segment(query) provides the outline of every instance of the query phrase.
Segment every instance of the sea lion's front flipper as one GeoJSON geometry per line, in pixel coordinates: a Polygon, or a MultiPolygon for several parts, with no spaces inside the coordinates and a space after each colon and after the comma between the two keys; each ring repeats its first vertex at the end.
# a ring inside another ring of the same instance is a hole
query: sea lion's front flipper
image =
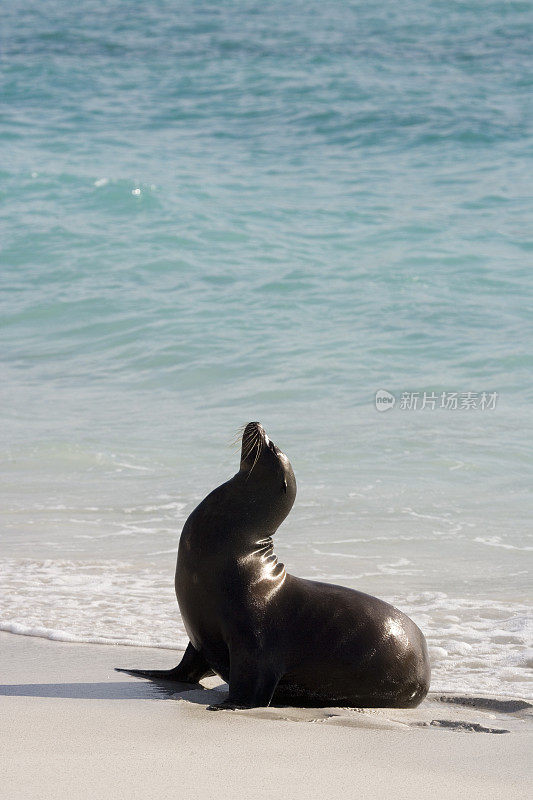
{"type": "Polygon", "coordinates": [[[180,664],[173,668],[168,670],[149,670],[118,668],[114,670],[141,677],[178,682],[191,683],[198,683],[202,678],[215,674],[204,657],[189,643],[180,664]]]}
{"type": "Polygon", "coordinates": [[[269,705],[280,678],[279,671],[258,658],[251,658],[249,654],[241,651],[241,653],[230,653],[231,662],[229,688],[229,696],[219,704],[209,705],[206,710],[232,710],[246,708],[265,707],[269,705]]]}

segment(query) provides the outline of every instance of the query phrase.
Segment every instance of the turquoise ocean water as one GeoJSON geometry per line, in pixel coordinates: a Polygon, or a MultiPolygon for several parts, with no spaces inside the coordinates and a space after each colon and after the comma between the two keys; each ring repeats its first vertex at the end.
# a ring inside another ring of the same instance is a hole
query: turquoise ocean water
{"type": "Polygon", "coordinates": [[[183,521],[198,501],[237,469],[239,455],[229,445],[238,426],[257,418],[292,461],[299,487],[296,505],[277,536],[277,553],[295,574],[339,582],[384,597],[412,615],[428,636],[436,688],[531,695],[531,537],[532,267],[530,3],[471,0],[385,0],[381,3],[226,0],[219,2],[14,0],[2,9],[0,130],[1,388],[0,480],[2,484],[0,629],[52,638],[182,647],[187,642],[172,589],[176,546],[183,521]],[[395,407],[378,412],[374,395],[381,389],[395,395],[395,407]]]}

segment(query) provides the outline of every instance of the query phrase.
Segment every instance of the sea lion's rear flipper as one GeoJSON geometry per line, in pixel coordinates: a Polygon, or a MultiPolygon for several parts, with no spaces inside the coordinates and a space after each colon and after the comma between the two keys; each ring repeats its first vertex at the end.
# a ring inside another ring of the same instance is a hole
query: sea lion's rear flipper
{"type": "Polygon", "coordinates": [[[215,674],[204,657],[189,643],[180,664],[173,668],[168,670],[149,670],[118,668],[114,670],[141,677],[178,682],[191,683],[198,683],[202,678],[215,674]]]}

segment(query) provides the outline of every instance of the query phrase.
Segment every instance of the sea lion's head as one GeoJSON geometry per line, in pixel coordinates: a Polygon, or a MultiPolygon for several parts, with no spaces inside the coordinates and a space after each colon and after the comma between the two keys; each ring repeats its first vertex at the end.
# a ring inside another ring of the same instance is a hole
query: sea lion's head
{"type": "Polygon", "coordinates": [[[240,468],[240,474],[244,479],[244,483],[248,491],[260,494],[268,499],[268,503],[276,517],[281,518],[278,524],[287,516],[293,505],[296,494],[296,483],[291,464],[287,456],[271,441],[263,427],[259,422],[250,422],[245,426],[242,437],[242,442],[240,468]]]}

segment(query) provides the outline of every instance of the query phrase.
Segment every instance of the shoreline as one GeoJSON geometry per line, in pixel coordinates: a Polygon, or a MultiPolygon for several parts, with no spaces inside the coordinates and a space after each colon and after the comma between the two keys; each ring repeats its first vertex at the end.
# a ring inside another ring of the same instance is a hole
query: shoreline
{"type": "Polygon", "coordinates": [[[431,693],[417,709],[306,709],[275,707],[229,712],[208,712],[205,708],[227,689],[217,676],[204,680],[202,688],[191,689],[147,681],[114,671],[114,667],[166,667],[178,662],[181,652],[128,646],[67,643],[1,632],[2,676],[0,714],[4,794],[12,798],[114,797],[143,798],[168,796],[171,792],[187,798],[273,797],[316,798],[341,795],[355,798],[389,796],[392,788],[396,798],[419,796],[486,798],[510,796],[520,798],[530,796],[533,780],[529,756],[533,727],[532,705],[518,698],[431,693]]]}
{"type": "MultiPolygon", "coordinates": [[[[172,646],[165,644],[142,644],[136,641],[126,640],[118,642],[102,637],[80,639],[65,632],[57,632],[47,629],[25,626],[18,624],[6,624],[3,628],[0,624],[0,635],[27,637],[47,642],[83,646],[94,646],[110,648],[124,648],[128,650],[138,650],[142,653],[152,651],[172,654],[170,660],[179,663],[185,648],[180,645],[172,646]]],[[[462,687],[452,688],[448,687],[440,688],[434,688],[433,675],[429,694],[435,694],[461,697],[500,698],[504,700],[514,700],[518,699],[533,706],[533,695],[527,694],[520,694],[509,691],[493,692],[489,691],[485,694],[474,695],[468,688],[462,687]]]]}

